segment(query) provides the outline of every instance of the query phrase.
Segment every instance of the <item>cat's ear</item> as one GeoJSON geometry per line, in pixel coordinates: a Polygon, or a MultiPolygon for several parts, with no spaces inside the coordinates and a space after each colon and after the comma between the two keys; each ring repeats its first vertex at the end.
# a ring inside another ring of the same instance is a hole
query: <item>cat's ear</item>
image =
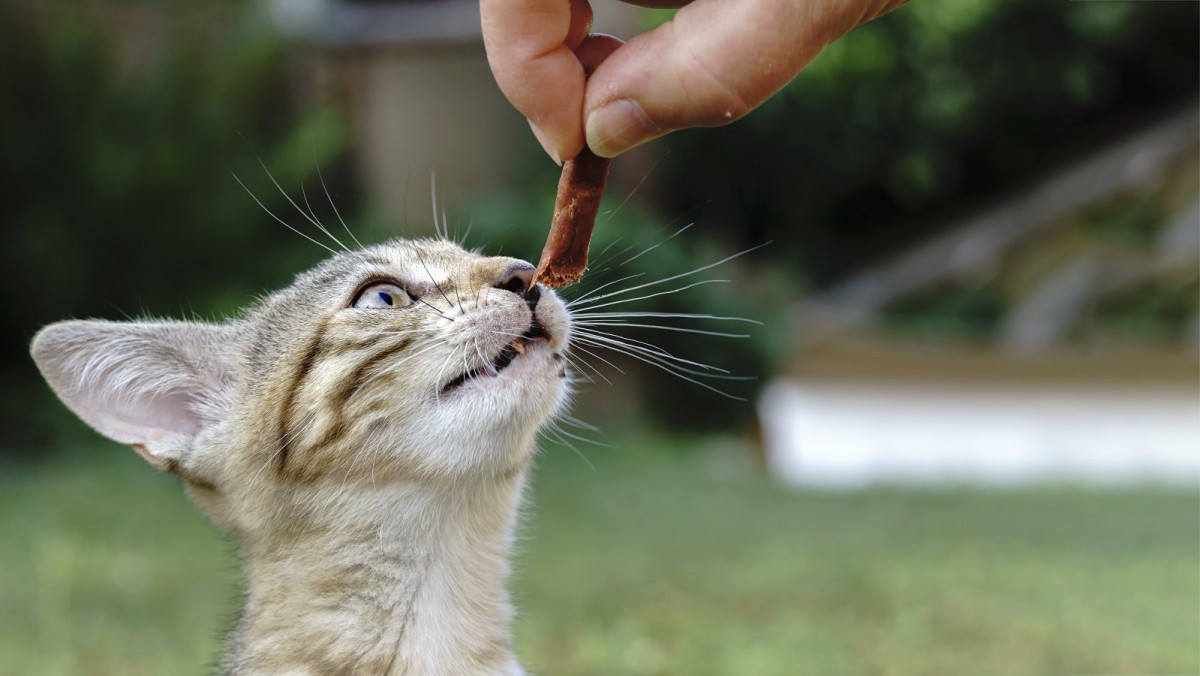
{"type": "Polygon", "coordinates": [[[178,471],[182,457],[199,431],[220,419],[228,409],[233,377],[233,340],[228,326],[181,322],[144,322],[66,321],[47,326],[34,337],[31,352],[37,366],[56,394],[74,413],[106,437],[134,447],[147,461],[160,469],[178,471]]]}

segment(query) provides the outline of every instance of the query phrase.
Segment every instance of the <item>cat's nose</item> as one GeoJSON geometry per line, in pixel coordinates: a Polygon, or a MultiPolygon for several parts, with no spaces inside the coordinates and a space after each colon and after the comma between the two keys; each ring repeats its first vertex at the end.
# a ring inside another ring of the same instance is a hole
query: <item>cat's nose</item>
{"type": "Polygon", "coordinates": [[[539,290],[533,283],[535,269],[527,263],[520,263],[509,267],[501,275],[494,285],[497,288],[509,291],[516,294],[526,301],[536,302],[540,294],[539,290]]]}

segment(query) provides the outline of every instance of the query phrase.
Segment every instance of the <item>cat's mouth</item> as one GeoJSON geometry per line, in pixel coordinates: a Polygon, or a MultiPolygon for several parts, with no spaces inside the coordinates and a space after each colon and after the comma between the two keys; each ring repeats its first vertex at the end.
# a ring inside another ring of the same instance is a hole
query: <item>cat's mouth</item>
{"type": "Polygon", "coordinates": [[[488,377],[495,377],[510,365],[518,357],[525,354],[527,345],[532,342],[539,341],[548,341],[552,338],[535,316],[530,326],[526,332],[503,347],[490,363],[482,367],[468,370],[449,381],[442,389],[442,395],[447,393],[474,379],[488,377]]]}

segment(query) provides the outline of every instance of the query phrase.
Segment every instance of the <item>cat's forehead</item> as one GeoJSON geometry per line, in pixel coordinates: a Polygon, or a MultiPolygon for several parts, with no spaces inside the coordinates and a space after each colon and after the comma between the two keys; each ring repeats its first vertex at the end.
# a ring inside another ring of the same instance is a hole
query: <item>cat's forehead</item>
{"type": "Polygon", "coordinates": [[[393,277],[406,282],[442,281],[459,275],[481,256],[465,250],[453,243],[436,240],[392,240],[356,251],[342,253],[328,259],[311,270],[297,277],[296,284],[326,289],[338,289],[348,285],[352,286],[371,276],[393,277]]]}

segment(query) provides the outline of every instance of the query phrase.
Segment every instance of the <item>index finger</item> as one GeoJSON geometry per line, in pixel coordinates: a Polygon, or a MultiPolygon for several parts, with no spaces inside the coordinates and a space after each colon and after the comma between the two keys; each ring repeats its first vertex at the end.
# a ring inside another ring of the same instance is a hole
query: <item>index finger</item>
{"type": "Polygon", "coordinates": [[[581,42],[590,28],[592,12],[586,0],[481,0],[480,6],[484,42],[489,64],[501,90],[517,110],[525,116],[540,134],[542,140],[558,161],[573,158],[583,147],[582,109],[584,94],[584,72],[573,51],[581,42]]]}

